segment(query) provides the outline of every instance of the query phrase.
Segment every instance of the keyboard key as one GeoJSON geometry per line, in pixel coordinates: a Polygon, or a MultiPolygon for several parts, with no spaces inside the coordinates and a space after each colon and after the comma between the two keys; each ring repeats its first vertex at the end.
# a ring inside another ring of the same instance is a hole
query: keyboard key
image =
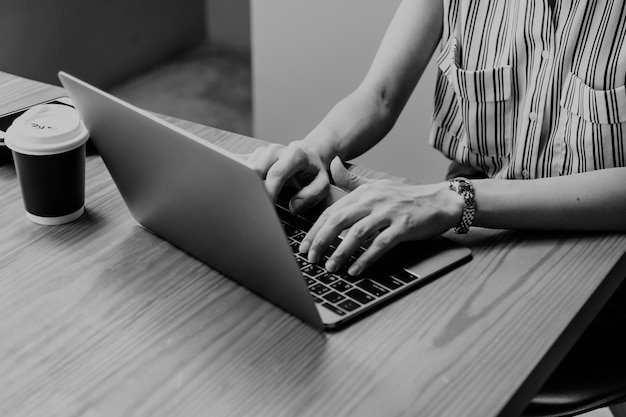
{"type": "Polygon", "coordinates": [[[400,272],[393,275],[396,279],[397,278],[406,283],[409,283],[417,279],[419,279],[419,276],[415,275],[403,270],[403,271],[400,272]]]}
{"type": "Polygon", "coordinates": [[[331,291],[328,287],[327,287],[322,284],[318,283],[314,285],[310,287],[309,286],[309,290],[315,294],[320,295],[322,295],[331,291]]]}
{"type": "Polygon", "coordinates": [[[362,304],[367,304],[375,300],[375,298],[371,295],[364,292],[356,288],[353,288],[353,289],[347,292],[346,291],[346,295],[357,301],[362,304]]]}
{"type": "Polygon", "coordinates": [[[353,286],[345,281],[341,280],[336,281],[330,285],[330,287],[340,292],[345,292],[352,288],[353,288],[353,286]]]}
{"type": "Polygon", "coordinates": [[[301,269],[311,264],[306,260],[306,259],[299,255],[298,254],[295,258],[297,262],[301,269]]]}
{"type": "Polygon", "coordinates": [[[317,304],[323,303],[324,300],[319,297],[315,296],[313,296],[314,302],[317,304]]]}
{"type": "Polygon", "coordinates": [[[290,248],[291,248],[294,253],[298,253],[299,251],[299,247],[300,243],[294,240],[291,240],[289,243],[290,248]]]}
{"type": "Polygon", "coordinates": [[[298,232],[298,230],[293,226],[283,221],[281,222],[287,236],[292,236],[298,232]]]}
{"type": "Polygon", "coordinates": [[[328,273],[324,273],[324,274],[316,278],[321,282],[328,285],[340,279],[336,276],[332,274],[328,273]]]}
{"type": "Polygon", "coordinates": [[[305,276],[304,278],[306,283],[308,287],[310,287],[318,283],[317,281],[312,278],[308,277],[305,276]]]}
{"type": "Polygon", "coordinates": [[[352,300],[347,299],[339,304],[338,305],[340,308],[348,312],[354,311],[355,310],[360,307],[360,305],[354,301],[352,300]]]}
{"type": "Polygon", "coordinates": [[[321,274],[325,272],[325,270],[316,265],[312,264],[309,264],[302,268],[301,269],[302,273],[304,273],[304,274],[312,277],[316,277],[321,274]]]}
{"type": "Polygon", "coordinates": [[[401,287],[405,285],[400,279],[392,277],[385,275],[378,275],[374,277],[370,276],[369,278],[373,281],[382,285],[391,290],[394,290],[401,287]]]}
{"type": "Polygon", "coordinates": [[[364,279],[364,277],[362,276],[356,276],[350,275],[346,273],[346,274],[341,275],[341,278],[348,282],[352,284],[354,284],[364,279]]]}
{"type": "Polygon", "coordinates": [[[348,271],[349,267],[356,259],[354,258],[350,258],[347,262],[340,266],[335,272],[338,275],[345,276],[343,275],[348,275],[348,271]]]}
{"type": "Polygon", "coordinates": [[[338,315],[342,316],[346,314],[345,312],[338,308],[328,303],[323,303],[322,306],[333,312],[338,315]]]}
{"type": "Polygon", "coordinates": [[[368,279],[364,279],[364,280],[356,284],[359,287],[374,295],[375,296],[380,297],[384,295],[389,293],[389,290],[373,281],[368,279]]]}
{"type": "Polygon", "coordinates": [[[345,299],[345,297],[339,293],[335,291],[332,291],[322,296],[324,297],[323,298],[332,303],[337,303],[345,299]]]}

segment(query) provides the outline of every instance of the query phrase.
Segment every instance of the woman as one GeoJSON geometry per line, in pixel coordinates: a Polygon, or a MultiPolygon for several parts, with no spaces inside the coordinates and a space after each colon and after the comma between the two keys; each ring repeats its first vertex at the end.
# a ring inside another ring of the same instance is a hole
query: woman
{"type": "Polygon", "coordinates": [[[319,261],[337,235],[345,228],[349,231],[325,264],[330,271],[338,270],[365,241],[373,239],[368,249],[350,266],[348,272],[356,276],[400,241],[428,238],[454,228],[458,232],[467,232],[470,226],[512,229],[598,231],[626,231],[626,5],[619,0],[601,7],[581,2],[500,2],[460,0],[404,0],[399,7],[367,75],[356,90],[337,104],[309,135],[286,146],[274,145],[260,149],[248,158],[265,183],[268,192],[274,199],[285,184],[297,183],[299,188],[291,200],[292,211],[304,210],[319,201],[329,189],[329,173],[338,185],[354,191],[324,212],[299,247],[313,263],[319,261]],[[435,110],[429,143],[454,161],[450,176],[464,176],[436,184],[412,185],[388,181],[372,182],[349,173],[341,163],[367,151],[390,131],[437,46],[439,71],[435,95],[435,110]]]}

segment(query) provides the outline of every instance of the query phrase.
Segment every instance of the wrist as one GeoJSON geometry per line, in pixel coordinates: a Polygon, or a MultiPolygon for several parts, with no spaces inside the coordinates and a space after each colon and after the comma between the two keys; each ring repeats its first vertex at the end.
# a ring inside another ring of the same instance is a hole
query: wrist
{"type": "Polygon", "coordinates": [[[437,210],[440,216],[439,218],[440,224],[442,228],[441,232],[444,232],[457,226],[460,222],[463,214],[464,200],[462,196],[456,192],[450,189],[448,182],[435,183],[429,187],[433,187],[432,193],[437,202],[436,205],[437,210]]]}
{"type": "Polygon", "coordinates": [[[303,139],[299,141],[301,147],[311,154],[317,156],[322,162],[327,169],[328,169],[332,160],[340,153],[335,149],[336,147],[331,140],[329,140],[327,135],[321,135],[313,131],[303,139]]]}

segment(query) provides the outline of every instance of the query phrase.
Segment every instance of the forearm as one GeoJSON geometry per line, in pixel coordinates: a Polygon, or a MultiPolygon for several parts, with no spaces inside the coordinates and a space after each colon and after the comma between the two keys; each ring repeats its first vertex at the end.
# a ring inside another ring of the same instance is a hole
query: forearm
{"type": "Polygon", "coordinates": [[[349,160],[364,153],[384,137],[393,126],[425,69],[441,36],[443,13],[441,0],[405,0],[400,5],[385,35],[369,70],[363,81],[355,91],[336,105],[312,132],[303,141],[306,146],[315,150],[328,165],[335,155],[345,160],[349,160]]]}
{"type": "Polygon", "coordinates": [[[477,210],[474,225],[484,227],[510,229],[600,231],[626,232],[626,168],[613,168],[566,176],[532,180],[497,180],[489,179],[473,181],[476,197],[477,210]]]}
{"type": "Polygon", "coordinates": [[[364,153],[384,137],[392,126],[395,120],[385,111],[385,107],[378,103],[378,97],[372,92],[362,89],[354,92],[336,104],[322,121],[303,139],[303,144],[317,153],[328,166],[335,156],[339,156],[343,160],[350,160],[364,153]]]}

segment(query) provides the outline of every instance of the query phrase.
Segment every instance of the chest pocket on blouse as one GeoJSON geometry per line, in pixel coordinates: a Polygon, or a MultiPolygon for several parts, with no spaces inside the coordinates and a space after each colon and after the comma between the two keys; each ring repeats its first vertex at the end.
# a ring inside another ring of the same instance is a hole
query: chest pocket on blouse
{"type": "Polygon", "coordinates": [[[512,131],[512,102],[511,98],[512,82],[512,69],[510,65],[473,71],[462,69],[458,64],[456,38],[450,38],[442,50],[438,59],[439,67],[449,83],[446,89],[441,105],[436,107],[435,120],[441,126],[457,136],[470,152],[486,156],[507,156],[511,153],[512,131]],[[455,120],[450,120],[449,114],[456,115],[455,120]]]}
{"type": "Polygon", "coordinates": [[[565,83],[565,89],[559,105],[566,111],[562,112],[558,132],[563,144],[569,152],[564,152],[564,164],[571,164],[570,170],[580,172],[626,165],[626,86],[607,90],[596,90],[584,83],[580,78],[570,73],[565,83]]]}

